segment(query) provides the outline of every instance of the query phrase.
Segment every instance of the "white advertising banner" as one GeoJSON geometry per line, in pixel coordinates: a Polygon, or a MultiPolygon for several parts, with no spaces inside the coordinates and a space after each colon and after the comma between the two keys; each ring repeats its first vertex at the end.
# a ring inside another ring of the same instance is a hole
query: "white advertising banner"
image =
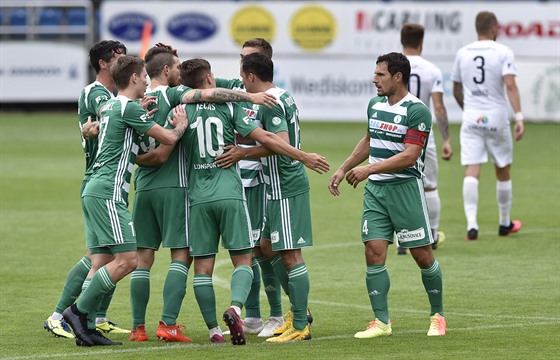
{"type": "Polygon", "coordinates": [[[140,53],[143,26],[148,20],[152,25],[152,39],[172,44],[181,51],[196,55],[219,54],[236,54],[241,44],[249,38],[260,37],[267,39],[273,44],[275,55],[333,55],[351,57],[369,57],[400,49],[400,27],[407,22],[421,23],[426,27],[425,56],[452,57],[460,47],[476,39],[474,20],[477,13],[482,10],[494,11],[499,18],[501,29],[499,41],[512,48],[518,57],[558,57],[560,53],[560,2],[522,2],[390,2],[338,1],[314,2],[281,2],[265,1],[256,3],[212,1],[151,1],[135,3],[131,8],[131,1],[104,1],[102,5],[101,38],[115,38],[124,42],[132,53],[140,53]]]}
{"type": "Polygon", "coordinates": [[[87,64],[87,53],[82,45],[42,42],[1,42],[0,47],[0,102],[77,102],[79,94],[88,81],[87,64]]]}

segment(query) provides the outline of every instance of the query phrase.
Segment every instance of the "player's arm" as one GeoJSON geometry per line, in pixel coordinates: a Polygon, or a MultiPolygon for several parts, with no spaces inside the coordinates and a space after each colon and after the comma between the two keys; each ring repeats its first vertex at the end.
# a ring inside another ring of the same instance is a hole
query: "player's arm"
{"type": "Polygon", "coordinates": [[[442,149],[442,159],[446,160],[450,160],[453,153],[449,135],[449,129],[447,113],[443,100],[443,92],[433,92],[431,95],[434,108],[434,111],[438,126],[440,132],[443,140],[442,149]]]}
{"type": "Polygon", "coordinates": [[[149,129],[146,133],[149,136],[160,142],[161,144],[168,145],[174,145],[183,135],[186,130],[188,125],[187,118],[185,110],[182,106],[178,106],[173,109],[173,119],[169,118],[168,117],[168,121],[174,129],[166,129],[161,126],[156,124],[149,129]]]}
{"type": "Polygon", "coordinates": [[[213,102],[221,103],[230,102],[250,102],[254,104],[263,105],[269,108],[274,107],[277,103],[276,98],[272,95],[264,92],[254,93],[248,93],[241,91],[233,90],[222,88],[212,88],[210,89],[191,89],[183,95],[182,103],[213,102]]]}
{"type": "Polygon", "coordinates": [[[515,79],[515,75],[504,75],[503,78],[509,100],[515,114],[515,119],[516,121],[514,129],[514,136],[516,140],[520,140],[523,136],[524,132],[524,125],[523,121],[524,119],[523,115],[521,111],[521,105],[519,91],[515,79]]]}
{"type": "Polygon", "coordinates": [[[464,105],[464,96],[463,92],[462,83],[460,82],[455,82],[454,80],[453,85],[453,95],[461,109],[463,109],[464,105]]]}
{"type": "Polygon", "coordinates": [[[158,166],[166,162],[173,150],[176,144],[170,145],[161,144],[153,150],[141,155],[138,155],[135,160],[136,164],[143,166],[148,166],[152,167],[154,166],[158,166]]]}
{"type": "Polygon", "coordinates": [[[288,132],[283,131],[275,134],[257,127],[247,135],[252,139],[259,142],[262,145],[249,148],[232,147],[224,148],[227,151],[215,159],[219,167],[229,167],[244,158],[256,158],[265,157],[277,154],[282,154],[300,162],[310,169],[315,171],[321,174],[329,170],[330,166],[323,156],[315,153],[306,153],[290,145],[288,132]]]}
{"type": "Polygon", "coordinates": [[[338,187],[340,183],[344,178],[347,172],[363,162],[369,157],[370,145],[370,136],[369,132],[366,132],[365,136],[357,143],[353,151],[350,155],[336,171],[331,177],[329,181],[328,188],[332,195],[337,196],[341,194],[338,187]]]}
{"type": "Polygon", "coordinates": [[[81,130],[83,138],[86,139],[97,137],[99,134],[99,122],[97,121],[92,121],[91,116],[88,116],[88,120],[81,126],[81,130]]]}

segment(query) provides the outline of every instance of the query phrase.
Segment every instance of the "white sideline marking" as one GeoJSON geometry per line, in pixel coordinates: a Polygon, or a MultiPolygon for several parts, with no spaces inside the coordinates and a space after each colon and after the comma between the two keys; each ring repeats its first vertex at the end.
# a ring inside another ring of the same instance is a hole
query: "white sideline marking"
{"type": "MultiPolygon", "coordinates": [[[[143,347],[124,349],[105,349],[97,351],[51,354],[7,357],[0,358],[0,360],[24,360],[31,359],[72,358],[92,356],[97,357],[103,355],[114,355],[126,353],[155,352],[160,351],[175,350],[181,348],[185,349],[192,348],[210,348],[223,345],[218,345],[209,343],[205,344],[194,344],[170,344],[162,346],[143,347]]],[[[454,328],[448,328],[448,333],[467,331],[474,331],[488,329],[492,329],[515,328],[531,326],[554,326],[558,325],[558,321],[546,321],[538,323],[532,322],[507,325],[484,325],[472,327],[454,328]]],[[[320,341],[342,339],[348,339],[353,338],[353,334],[337,335],[317,337],[313,337],[312,341],[320,341]]],[[[393,335],[399,336],[409,334],[425,333],[427,329],[409,330],[395,331],[393,335]]],[[[265,342],[250,344],[247,345],[252,347],[259,346],[282,346],[275,344],[269,344],[265,342]]],[[[358,341],[365,341],[363,340],[355,340],[358,341]]],[[[94,347],[96,350],[98,347],[94,347]]]]}

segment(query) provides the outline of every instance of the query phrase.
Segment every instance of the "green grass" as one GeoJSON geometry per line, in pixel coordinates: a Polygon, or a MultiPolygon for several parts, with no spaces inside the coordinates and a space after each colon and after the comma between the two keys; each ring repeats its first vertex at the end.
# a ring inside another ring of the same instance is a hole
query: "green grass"
{"type": "MultiPolygon", "coordinates": [[[[124,342],[123,346],[107,348],[77,348],[72,340],[56,338],[42,328],[43,321],[52,313],[68,270],[84,253],[83,221],[78,196],[84,164],[75,115],[68,113],[0,113],[0,359],[66,359],[110,357],[120,359],[209,359],[213,358],[260,359],[529,359],[556,358],[560,352],[560,153],[560,126],[555,124],[527,124],[525,139],[515,145],[515,158],[512,171],[514,199],[512,216],[523,220],[524,227],[520,233],[507,238],[498,237],[494,171],[490,164],[484,166],[481,180],[479,212],[480,241],[467,243],[463,239],[466,231],[461,194],[463,170],[459,162],[458,125],[450,126],[455,154],[451,162],[440,162],[441,229],[447,233],[447,240],[436,252],[444,277],[444,301],[449,333],[445,338],[426,338],[429,307],[418,270],[410,256],[398,256],[391,250],[387,263],[392,283],[389,298],[394,337],[358,341],[351,336],[366,326],[372,315],[365,287],[365,267],[360,232],[362,185],[357,190],[343,184],[339,198],[331,197],[327,189],[329,175],[310,174],[315,247],[304,252],[311,279],[310,304],[315,320],[312,330],[313,341],[274,345],[250,335],[246,347],[211,346],[193,294],[191,274],[179,322],[187,325],[187,334],[194,339],[194,344],[168,344],[155,341],[154,336],[162,305],[161,293],[169,257],[168,251],[159,251],[152,273],[152,296],[148,310],[148,329],[151,341],[144,343],[129,343],[125,335],[109,336],[124,342]]],[[[349,154],[366,129],[364,124],[306,123],[301,125],[304,150],[323,153],[334,171],[349,154]]],[[[110,318],[122,326],[130,326],[129,277],[119,283],[109,313],[110,318]]],[[[229,304],[228,281],[232,268],[225,254],[220,253],[215,284],[219,315],[229,304]]],[[[263,316],[268,309],[263,292],[263,316]]]]}

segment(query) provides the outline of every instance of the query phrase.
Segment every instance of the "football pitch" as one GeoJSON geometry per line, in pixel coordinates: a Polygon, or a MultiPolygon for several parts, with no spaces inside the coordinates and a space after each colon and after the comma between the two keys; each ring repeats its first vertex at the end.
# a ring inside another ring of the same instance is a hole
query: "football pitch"
{"type": "MultiPolygon", "coordinates": [[[[354,333],[364,329],[373,318],[365,285],[365,265],[360,233],[363,183],[356,190],[343,183],[340,197],[335,198],[326,190],[330,176],[350,153],[367,128],[364,123],[301,123],[302,150],[324,154],[331,164],[331,173],[320,175],[309,171],[315,247],[303,251],[311,281],[310,307],[314,317],[311,341],[271,345],[255,335],[247,335],[248,346],[211,345],[192,290],[193,273],[189,274],[186,295],[178,322],[186,325],[185,334],[193,339],[193,344],[172,344],[156,341],[155,333],[162,309],[162,288],[169,264],[169,251],[160,249],[151,272],[151,295],[147,316],[148,342],[130,343],[125,335],[107,335],[113,340],[123,341],[123,346],[85,348],[76,346],[73,340],[57,338],[43,329],[43,323],[54,309],[68,270],[83,256],[85,243],[79,193],[84,165],[75,113],[2,113],[0,119],[0,360],[31,359],[407,359],[553,359],[560,354],[560,133],[559,124],[526,124],[525,138],[516,144],[512,171],[513,197],[512,218],[523,221],[523,230],[509,237],[499,237],[494,170],[491,164],[483,166],[479,190],[479,241],[465,242],[466,227],[462,204],[463,169],[460,165],[459,125],[450,126],[454,155],[450,162],[440,161],[439,189],[442,205],[440,229],[446,233],[446,241],[434,252],[444,274],[444,306],[449,334],[441,338],[427,338],[429,306],[418,269],[410,255],[399,256],[392,246],[387,261],[391,283],[389,310],[393,325],[393,337],[362,340],[352,338],[354,333]]],[[[223,250],[218,257],[214,280],[218,317],[229,305],[229,281],[233,267],[223,250]]],[[[129,275],[118,284],[108,315],[109,319],[123,327],[130,328],[129,275]]],[[[262,317],[268,317],[266,297],[261,289],[262,317]]],[[[284,310],[290,308],[284,295],[284,310]]]]}

